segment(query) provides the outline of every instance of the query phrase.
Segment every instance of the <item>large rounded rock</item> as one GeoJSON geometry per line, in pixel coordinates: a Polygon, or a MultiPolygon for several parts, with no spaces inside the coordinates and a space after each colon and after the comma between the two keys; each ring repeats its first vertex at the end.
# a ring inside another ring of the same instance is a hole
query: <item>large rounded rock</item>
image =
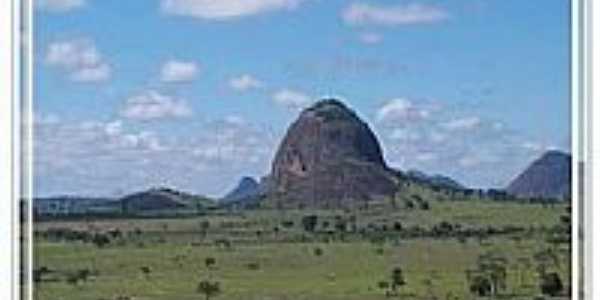
{"type": "Polygon", "coordinates": [[[392,195],[396,192],[398,184],[393,172],[386,166],[378,140],[367,124],[341,102],[334,99],[327,99],[319,102],[302,112],[299,117],[290,127],[278,150],[273,162],[268,195],[281,206],[304,207],[344,207],[363,203],[370,200],[392,195]]]}

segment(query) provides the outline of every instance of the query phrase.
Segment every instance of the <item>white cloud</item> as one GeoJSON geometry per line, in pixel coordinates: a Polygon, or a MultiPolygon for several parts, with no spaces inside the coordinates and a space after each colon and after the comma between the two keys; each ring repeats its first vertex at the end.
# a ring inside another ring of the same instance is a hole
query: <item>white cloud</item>
{"type": "Polygon", "coordinates": [[[466,117],[464,118],[455,119],[444,123],[443,122],[442,127],[444,128],[451,131],[456,131],[471,130],[479,128],[482,124],[482,120],[478,117],[466,117]]]}
{"type": "Polygon", "coordinates": [[[421,135],[418,133],[405,128],[394,128],[390,134],[389,138],[393,140],[404,141],[416,141],[421,139],[421,135]]]}
{"type": "Polygon", "coordinates": [[[58,13],[67,12],[82,7],[86,4],[86,0],[36,0],[34,2],[37,9],[46,11],[51,12],[58,13]]]}
{"type": "Polygon", "coordinates": [[[192,115],[191,109],[185,101],[180,99],[165,95],[153,90],[149,90],[126,100],[125,107],[122,109],[121,114],[124,118],[144,121],[173,118],[186,117],[192,115]]]}
{"type": "Polygon", "coordinates": [[[198,71],[198,65],[194,62],[190,62],[174,60],[170,60],[165,63],[162,68],[161,73],[161,81],[166,82],[189,82],[195,79],[197,75],[198,71]]]}
{"type": "Polygon", "coordinates": [[[290,10],[295,9],[302,0],[229,0],[225,1],[221,0],[162,0],[161,5],[162,11],[169,14],[192,17],[210,20],[227,20],[281,10],[290,10]]]}
{"type": "Polygon", "coordinates": [[[251,75],[247,74],[245,74],[238,77],[232,78],[229,83],[229,86],[234,90],[242,92],[254,89],[258,89],[263,87],[264,86],[263,82],[262,82],[251,75]]]}
{"type": "Polygon", "coordinates": [[[273,100],[276,104],[292,109],[300,109],[306,107],[312,103],[312,99],[307,95],[303,93],[296,91],[288,89],[284,89],[277,92],[273,95],[273,100]]]}
{"type": "Polygon", "coordinates": [[[171,131],[162,131],[154,132],[147,129],[151,124],[132,124],[125,120],[73,122],[66,121],[35,123],[34,165],[36,170],[34,183],[38,195],[72,194],[98,196],[129,193],[152,187],[167,185],[171,187],[212,196],[221,195],[239,180],[241,176],[255,176],[264,175],[269,165],[277,139],[262,127],[244,120],[241,116],[232,116],[219,120],[197,123],[190,122],[182,125],[186,132],[191,130],[195,133],[191,135],[179,135],[171,131]]]}
{"type": "Polygon", "coordinates": [[[458,161],[459,165],[465,168],[471,168],[479,165],[483,162],[477,157],[472,155],[467,155],[463,157],[461,157],[458,161]]]}
{"type": "Polygon", "coordinates": [[[111,67],[104,59],[92,41],[85,39],[76,39],[72,40],[54,42],[49,45],[46,52],[45,61],[48,65],[60,68],[66,72],[72,81],[81,82],[96,82],[108,80],[111,75],[111,67]]]}
{"type": "Polygon", "coordinates": [[[424,120],[430,117],[430,111],[424,108],[418,107],[408,100],[403,98],[398,98],[390,100],[386,103],[377,111],[376,118],[379,122],[397,123],[401,124],[407,122],[419,121],[424,120]]]}
{"type": "Polygon", "coordinates": [[[438,7],[415,3],[406,5],[386,6],[379,6],[363,3],[354,3],[346,8],[343,13],[343,19],[347,24],[360,26],[361,25],[379,25],[392,26],[422,24],[428,24],[440,22],[448,19],[449,15],[446,11],[438,7]]]}
{"type": "Polygon", "coordinates": [[[367,33],[362,33],[359,35],[359,39],[362,43],[366,44],[370,44],[370,45],[379,43],[383,40],[383,36],[381,34],[369,32],[365,32],[367,33]]]}

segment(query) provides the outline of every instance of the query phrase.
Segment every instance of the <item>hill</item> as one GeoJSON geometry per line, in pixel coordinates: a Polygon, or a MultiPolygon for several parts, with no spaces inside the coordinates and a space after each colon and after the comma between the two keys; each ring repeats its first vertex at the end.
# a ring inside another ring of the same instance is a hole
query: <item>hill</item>
{"type": "Polygon", "coordinates": [[[570,194],[571,190],[571,155],[560,151],[548,151],[536,160],[511,182],[506,189],[508,193],[523,198],[548,198],[561,199],[570,194]]]}
{"type": "Polygon", "coordinates": [[[274,200],[279,207],[340,207],[355,204],[356,201],[366,201],[394,195],[398,190],[398,178],[393,171],[388,168],[383,158],[381,147],[375,135],[368,125],[359,118],[357,114],[337,99],[325,99],[304,110],[288,130],[273,160],[269,186],[267,193],[269,198],[274,200]]]}

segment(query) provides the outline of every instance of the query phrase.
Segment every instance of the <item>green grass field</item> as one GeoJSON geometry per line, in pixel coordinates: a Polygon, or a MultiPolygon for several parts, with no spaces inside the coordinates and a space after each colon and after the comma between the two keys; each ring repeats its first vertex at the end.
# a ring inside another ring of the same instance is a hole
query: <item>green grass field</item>
{"type": "MultiPolygon", "coordinates": [[[[476,201],[434,201],[429,210],[390,209],[384,206],[358,212],[326,211],[282,211],[264,210],[180,219],[134,219],[83,221],[57,221],[37,223],[35,229],[39,234],[59,227],[96,233],[119,228],[124,237],[116,238],[102,248],[78,241],[61,241],[38,235],[35,241],[35,266],[53,270],[35,285],[36,299],[61,300],[139,299],[156,300],[206,299],[195,291],[199,281],[206,279],[219,282],[222,292],[211,299],[308,299],[312,300],[347,299],[480,299],[470,293],[466,270],[476,267],[479,256],[488,253],[496,253],[506,258],[506,287],[497,294],[498,299],[531,299],[540,294],[538,274],[534,254],[550,248],[559,258],[547,267],[558,274],[567,289],[569,285],[570,261],[567,244],[551,244],[546,241],[547,231],[559,223],[560,216],[565,213],[565,205],[547,206],[506,202],[476,201]],[[381,225],[400,222],[404,229],[419,225],[427,231],[442,222],[460,224],[462,228],[501,228],[507,226],[523,227],[523,231],[507,234],[492,234],[483,238],[458,238],[451,236],[407,238],[396,232],[388,232],[375,241],[370,237],[381,233],[381,225]],[[332,223],[349,215],[356,217],[357,228],[379,228],[379,231],[332,233],[323,223],[332,223]],[[389,280],[394,267],[402,267],[406,284],[399,289],[397,294],[387,297],[377,283],[389,280]],[[64,275],[81,269],[91,270],[93,275],[85,281],[70,284],[64,275]],[[300,226],[302,217],[308,214],[318,215],[319,221],[316,232],[307,232],[300,226]],[[216,259],[215,266],[207,267],[204,260],[209,257],[216,259]],[[291,221],[292,226],[280,227],[284,221],[291,221]],[[227,245],[219,244],[218,240],[227,240],[227,245]],[[149,272],[143,272],[145,266],[149,272]]],[[[546,299],[568,299],[564,291],[561,296],[546,299]]]]}

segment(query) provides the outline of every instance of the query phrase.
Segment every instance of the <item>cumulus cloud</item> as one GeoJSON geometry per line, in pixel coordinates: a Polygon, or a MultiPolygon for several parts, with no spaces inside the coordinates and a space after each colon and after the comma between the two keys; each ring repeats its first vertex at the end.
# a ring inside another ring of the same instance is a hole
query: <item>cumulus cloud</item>
{"type": "Polygon", "coordinates": [[[105,60],[91,40],[83,39],[74,39],[54,42],[49,45],[46,52],[45,61],[48,65],[57,67],[66,72],[70,80],[77,82],[96,82],[108,80],[111,75],[111,67],[105,60]]]}
{"type": "Polygon", "coordinates": [[[296,8],[302,0],[229,0],[225,1],[207,0],[162,0],[161,5],[162,11],[168,14],[192,17],[209,20],[228,20],[282,10],[292,10],[296,8]]]}
{"type": "Polygon", "coordinates": [[[291,109],[301,109],[310,105],[312,101],[311,97],[301,92],[296,91],[288,89],[283,89],[273,94],[273,101],[277,104],[284,107],[291,109]]]}
{"type": "Polygon", "coordinates": [[[161,119],[168,119],[192,116],[192,110],[184,100],[161,94],[158,91],[150,90],[127,99],[124,107],[121,111],[121,116],[125,118],[143,121],[147,121],[161,119]]]}
{"type": "Polygon", "coordinates": [[[232,78],[229,82],[229,87],[236,91],[243,92],[264,87],[264,83],[259,80],[251,75],[247,74],[245,74],[238,77],[232,78]]]}
{"type": "Polygon", "coordinates": [[[449,176],[468,186],[476,188],[503,188],[510,180],[543,152],[548,150],[547,143],[541,143],[497,120],[490,119],[471,113],[461,112],[460,108],[444,109],[439,104],[423,102],[418,103],[402,98],[397,98],[384,103],[374,114],[374,127],[381,140],[386,160],[390,166],[403,170],[415,169],[431,174],[441,174],[449,176]]]}
{"type": "Polygon", "coordinates": [[[381,107],[379,109],[376,114],[376,120],[380,122],[392,123],[401,124],[407,122],[419,121],[424,120],[430,117],[430,111],[425,108],[419,107],[414,104],[409,100],[402,98],[397,98],[391,100],[387,102],[381,107]]]}
{"type": "Polygon", "coordinates": [[[191,62],[175,60],[170,60],[163,64],[161,72],[161,81],[173,83],[178,82],[189,82],[195,79],[197,75],[198,71],[198,66],[195,62],[191,62]]]}
{"type": "Polygon", "coordinates": [[[397,26],[404,25],[429,24],[441,22],[448,19],[449,15],[446,11],[439,7],[416,3],[405,5],[383,6],[379,6],[363,3],[354,3],[345,9],[342,16],[344,21],[348,24],[357,26],[370,25],[397,26]]]}
{"type": "Polygon", "coordinates": [[[254,176],[266,174],[277,138],[261,127],[253,124],[239,116],[228,116],[220,119],[186,124],[186,132],[194,127],[194,135],[182,135],[150,130],[150,124],[130,124],[127,120],[39,122],[35,123],[34,138],[35,189],[38,195],[72,194],[98,196],[111,196],[115,193],[120,195],[152,187],[165,185],[193,192],[215,196],[220,195],[238,181],[241,176],[254,176]]]}
{"type": "Polygon", "coordinates": [[[472,130],[482,126],[482,120],[478,117],[463,117],[465,118],[460,118],[451,120],[443,123],[442,126],[444,128],[451,131],[468,130],[472,130]]]}
{"type": "Polygon", "coordinates": [[[56,13],[61,13],[71,11],[82,7],[86,4],[86,0],[38,0],[34,1],[36,9],[56,13]]]}

